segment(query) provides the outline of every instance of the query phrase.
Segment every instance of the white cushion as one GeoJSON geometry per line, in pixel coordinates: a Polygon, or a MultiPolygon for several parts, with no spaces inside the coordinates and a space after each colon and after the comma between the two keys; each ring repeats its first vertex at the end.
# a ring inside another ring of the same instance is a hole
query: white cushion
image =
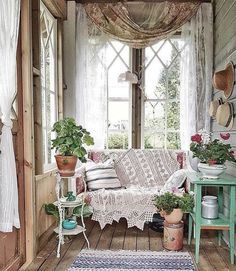
{"type": "Polygon", "coordinates": [[[95,164],[97,163],[91,163],[91,162],[86,165],[85,174],[86,178],[85,179],[87,184],[88,190],[92,190],[103,189],[111,189],[120,188],[121,184],[119,180],[115,171],[113,162],[111,160],[107,160],[105,163],[101,163],[95,164]]]}
{"type": "Polygon", "coordinates": [[[173,189],[174,188],[180,188],[184,183],[187,177],[186,172],[188,170],[184,169],[180,169],[173,173],[166,182],[163,188],[164,191],[168,191],[173,189]]]}

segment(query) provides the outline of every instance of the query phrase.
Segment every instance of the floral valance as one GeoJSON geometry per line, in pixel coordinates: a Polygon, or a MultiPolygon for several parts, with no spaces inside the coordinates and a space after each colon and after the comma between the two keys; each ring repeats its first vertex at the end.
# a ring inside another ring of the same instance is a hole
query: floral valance
{"type": "Polygon", "coordinates": [[[84,5],[87,14],[92,21],[99,29],[107,34],[112,38],[117,39],[135,48],[143,48],[174,33],[194,15],[200,6],[200,2],[188,2],[184,3],[178,2],[170,2],[167,1],[159,3],[144,3],[130,2],[120,3],[122,2],[114,3],[89,3],[84,5]]]}

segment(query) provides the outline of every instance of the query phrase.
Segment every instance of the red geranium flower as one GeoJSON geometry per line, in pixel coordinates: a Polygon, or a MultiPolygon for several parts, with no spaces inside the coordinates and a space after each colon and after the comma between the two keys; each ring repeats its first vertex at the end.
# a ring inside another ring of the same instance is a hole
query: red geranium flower
{"type": "Polygon", "coordinates": [[[224,140],[228,140],[230,138],[230,134],[228,133],[220,133],[220,137],[224,140]]]}
{"type": "Polygon", "coordinates": [[[192,136],[191,137],[191,141],[199,143],[202,141],[202,136],[200,134],[196,134],[192,136]]]}
{"type": "Polygon", "coordinates": [[[214,165],[217,164],[217,160],[216,160],[210,159],[212,160],[208,160],[208,164],[210,165],[214,165]]]}

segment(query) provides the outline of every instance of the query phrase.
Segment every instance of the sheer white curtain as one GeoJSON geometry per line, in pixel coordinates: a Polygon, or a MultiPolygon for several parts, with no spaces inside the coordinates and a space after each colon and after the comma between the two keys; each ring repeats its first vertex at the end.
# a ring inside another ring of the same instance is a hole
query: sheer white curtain
{"type": "Polygon", "coordinates": [[[186,45],[183,51],[181,59],[181,66],[180,115],[181,143],[182,149],[188,150],[192,135],[201,129],[210,130],[210,118],[208,113],[208,109],[212,93],[212,82],[211,84],[213,65],[213,25],[212,4],[203,3],[200,7],[196,15],[192,18],[190,22],[186,24],[182,27],[182,38],[186,45]]]}
{"type": "Polygon", "coordinates": [[[86,13],[82,5],[78,3],[77,8],[76,39],[76,121],[89,131],[94,138],[95,148],[104,148],[106,129],[107,109],[107,87],[106,76],[107,72],[106,67],[106,36],[88,21],[86,13]]]}
{"type": "Polygon", "coordinates": [[[0,231],[7,232],[11,232],[14,226],[19,228],[20,224],[18,210],[18,196],[17,181],[15,159],[13,147],[12,134],[11,130],[12,126],[12,122],[10,118],[11,108],[16,92],[16,55],[18,35],[20,11],[20,0],[0,0],[0,80],[0,100],[1,118],[3,125],[2,130],[0,150],[1,150],[0,171],[1,171],[0,178],[0,231]]]}

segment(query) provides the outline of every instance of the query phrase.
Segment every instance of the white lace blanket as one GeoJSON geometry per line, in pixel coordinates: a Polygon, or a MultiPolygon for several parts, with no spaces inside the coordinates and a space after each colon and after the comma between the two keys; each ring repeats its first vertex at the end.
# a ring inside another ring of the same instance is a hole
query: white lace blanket
{"type": "Polygon", "coordinates": [[[91,197],[91,206],[93,207],[94,211],[92,219],[100,223],[101,228],[104,228],[106,224],[112,224],[113,220],[118,222],[120,218],[124,217],[127,221],[129,227],[135,226],[143,231],[145,221],[152,221],[153,214],[157,212],[156,207],[154,206],[152,201],[154,196],[159,193],[159,189],[155,188],[145,188],[131,187],[133,188],[114,190],[106,190],[104,189],[96,191],[90,192],[89,193],[91,197]]]}

